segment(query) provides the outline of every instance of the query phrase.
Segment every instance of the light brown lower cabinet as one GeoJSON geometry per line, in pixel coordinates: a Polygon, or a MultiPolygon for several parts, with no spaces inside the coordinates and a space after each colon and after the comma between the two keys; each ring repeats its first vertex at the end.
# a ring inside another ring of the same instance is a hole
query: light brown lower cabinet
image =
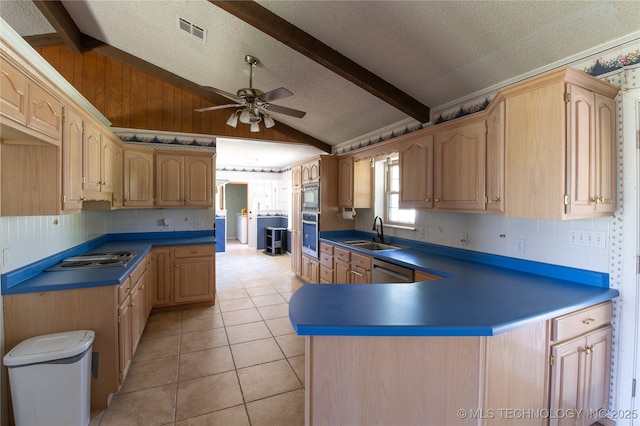
{"type": "Polygon", "coordinates": [[[579,419],[562,418],[558,416],[550,419],[550,426],[570,424],[587,426],[601,419],[608,410],[612,343],[612,330],[609,324],[612,317],[612,305],[610,301],[552,320],[552,342],[557,341],[551,347],[551,379],[550,408],[551,412],[580,413],[579,419]]]}
{"type": "Polygon", "coordinates": [[[302,257],[301,272],[301,276],[302,280],[308,283],[319,283],[319,276],[320,264],[318,260],[303,254],[302,257]]]}
{"type": "Polygon", "coordinates": [[[334,246],[323,242],[320,242],[320,261],[319,282],[325,284],[330,284],[334,283],[334,256],[333,258],[334,246]]]}
{"type": "Polygon", "coordinates": [[[207,245],[195,245],[155,248],[151,251],[154,256],[154,282],[150,284],[152,295],[152,303],[154,308],[169,307],[178,305],[195,304],[201,304],[212,305],[215,300],[215,245],[205,244],[207,245]]]}
{"type": "Polygon", "coordinates": [[[119,303],[117,320],[118,324],[118,348],[119,370],[118,376],[119,384],[123,384],[130,366],[131,361],[136,351],[149,314],[146,301],[148,269],[148,259],[144,258],[138,265],[129,276],[118,288],[118,299],[119,303]]]}
{"type": "Polygon", "coordinates": [[[134,270],[120,286],[103,286],[77,289],[8,295],[3,296],[5,345],[7,351],[29,337],[73,330],[87,329],[96,332],[92,351],[98,354],[97,377],[91,378],[91,410],[107,408],[110,395],[118,391],[124,380],[148,316],[148,308],[141,302],[147,290],[146,279],[147,263],[145,258],[134,270]]]}

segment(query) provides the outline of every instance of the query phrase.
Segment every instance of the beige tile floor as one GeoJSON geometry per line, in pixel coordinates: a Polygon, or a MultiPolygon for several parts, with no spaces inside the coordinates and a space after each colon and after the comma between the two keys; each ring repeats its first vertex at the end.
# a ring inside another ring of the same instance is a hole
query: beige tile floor
{"type": "Polygon", "coordinates": [[[108,409],[92,414],[91,425],[107,426],[112,425],[269,425],[304,425],[304,338],[295,334],[288,317],[288,302],[291,296],[303,283],[290,271],[290,256],[271,256],[231,241],[227,246],[227,252],[216,254],[216,303],[213,307],[188,309],[151,314],[123,387],[113,398],[108,409]]]}

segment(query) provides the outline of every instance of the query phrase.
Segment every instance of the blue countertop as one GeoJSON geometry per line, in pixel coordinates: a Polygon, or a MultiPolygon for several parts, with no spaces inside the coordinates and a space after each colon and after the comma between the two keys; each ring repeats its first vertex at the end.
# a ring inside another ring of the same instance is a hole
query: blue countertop
{"type": "Polygon", "coordinates": [[[132,271],[153,247],[207,244],[215,244],[216,240],[213,236],[213,230],[207,231],[195,231],[107,234],[57,254],[38,261],[24,267],[1,275],[1,287],[3,295],[63,290],[111,285],[117,285],[123,282],[132,271]],[[135,251],[136,255],[132,259],[125,267],[114,267],[90,269],[81,269],[66,271],[46,271],[46,269],[56,264],[65,258],[84,253],[106,251],[135,251]]]}
{"type": "MultiPolygon", "coordinates": [[[[392,239],[392,243],[404,246],[402,250],[370,252],[343,245],[349,249],[401,265],[428,272],[443,277],[438,280],[409,284],[318,284],[304,285],[290,299],[290,319],[298,335],[389,336],[489,336],[502,333],[612,299],[619,295],[618,291],[609,288],[607,274],[445,247],[413,242],[409,240],[392,239]]],[[[372,237],[364,233],[346,232],[321,233],[321,240],[338,245],[348,239],[372,237]]]]}

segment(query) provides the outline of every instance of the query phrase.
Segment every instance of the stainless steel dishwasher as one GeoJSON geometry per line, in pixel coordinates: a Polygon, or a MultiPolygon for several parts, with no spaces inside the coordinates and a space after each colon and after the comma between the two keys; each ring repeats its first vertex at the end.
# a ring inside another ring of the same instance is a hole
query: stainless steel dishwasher
{"type": "Polygon", "coordinates": [[[412,283],[414,280],[414,270],[377,259],[374,258],[372,264],[372,283],[412,283]]]}

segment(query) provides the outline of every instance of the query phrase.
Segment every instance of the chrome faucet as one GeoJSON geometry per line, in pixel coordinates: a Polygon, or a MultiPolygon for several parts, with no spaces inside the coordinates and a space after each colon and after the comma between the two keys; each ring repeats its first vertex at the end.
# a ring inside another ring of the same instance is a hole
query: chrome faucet
{"type": "Polygon", "coordinates": [[[379,216],[375,216],[373,224],[373,228],[371,228],[377,232],[377,236],[380,242],[381,243],[385,243],[384,238],[383,225],[383,221],[381,217],[379,216]],[[379,228],[377,227],[377,223],[379,220],[379,228]]]}

